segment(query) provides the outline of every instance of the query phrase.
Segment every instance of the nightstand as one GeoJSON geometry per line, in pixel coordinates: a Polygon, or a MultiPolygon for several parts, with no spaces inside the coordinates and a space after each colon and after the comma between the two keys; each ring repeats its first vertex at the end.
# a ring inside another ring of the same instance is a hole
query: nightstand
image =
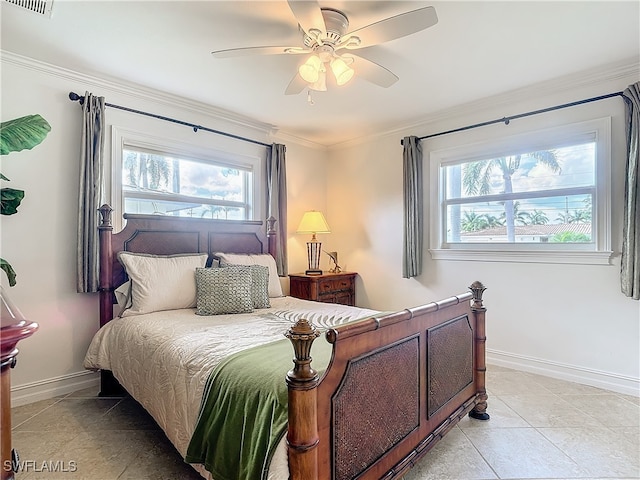
{"type": "Polygon", "coordinates": [[[295,274],[289,275],[290,279],[290,295],[297,298],[328,303],[334,303],[355,306],[355,278],[358,274],[353,272],[329,273],[327,272],[319,275],[295,274]]]}

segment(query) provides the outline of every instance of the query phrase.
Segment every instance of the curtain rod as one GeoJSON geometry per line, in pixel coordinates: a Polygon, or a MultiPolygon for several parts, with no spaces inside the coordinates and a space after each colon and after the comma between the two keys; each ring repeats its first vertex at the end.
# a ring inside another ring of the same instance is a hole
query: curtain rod
{"type": "MultiPolygon", "coordinates": [[[[105,102],[105,106],[122,110],[174,123],[193,128],[194,133],[201,130],[221,135],[251,143],[267,147],[271,147],[271,145],[255,140],[217,130],[175,119],[168,117],[129,108],[105,102]]],[[[69,99],[72,101],[77,101],[82,105],[84,102],[84,97],[74,92],[69,92],[69,99]]]]}
{"type": "MultiPolygon", "coordinates": [[[[497,123],[503,123],[507,126],[512,120],[534,115],[556,110],[593,102],[618,96],[623,96],[623,92],[621,91],[577,101],[537,110],[489,121],[458,128],[424,136],[417,138],[420,140],[457,132],[468,130],[497,123]]],[[[400,141],[401,145],[403,145],[403,140],[400,141]]]]}

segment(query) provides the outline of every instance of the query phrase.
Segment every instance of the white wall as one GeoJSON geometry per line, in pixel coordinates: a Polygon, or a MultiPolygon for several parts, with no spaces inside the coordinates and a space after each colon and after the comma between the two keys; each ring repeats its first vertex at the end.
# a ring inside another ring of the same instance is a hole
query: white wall
{"type": "Polygon", "coordinates": [[[420,304],[465,291],[474,280],[481,280],[488,288],[485,297],[488,310],[488,357],[490,362],[637,394],[640,384],[640,304],[621,295],[619,279],[624,167],[625,161],[624,106],[620,97],[513,121],[509,126],[500,124],[422,141],[425,171],[425,211],[428,211],[428,152],[490,138],[607,116],[612,116],[612,183],[613,201],[612,242],[616,257],[610,266],[503,263],[432,260],[428,250],[428,225],[425,229],[423,274],[415,279],[402,279],[402,155],[401,138],[406,135],[420,136],[623,90],[638,79],[638,64],[632,62],[630,67],[622,66],[547,84],[489,99],[435,116],[433,121],[331,149],[328,182],[328,214],[334,232],[332,240],[348,268],[359,272],[357,304],[377,309],[392,310],[420,304]]]}
{"type": "MultiPolygon", "coordinates": [[[[87,76],[3,52],[2,59],[2,121],[36,113],[42,115],[53,127],[44,142],[30,151],[16,152],[2,158],[2,173],[11,179],[10,186],[26,190],[25,198],[16,215],[1,217],[1,255],[16,268],[18,284],[10,289],[3,274],[2,286],[29,320],[38,322],[40,329],[33,336],[19,343],[18,366],[11,371],[13,404],[17,405],[74,391],[97,383],[99,375],[84,370],[82,364],[87,347],[99,324],[97,294],[76,294],[75,271],[81,107],[67,98],[70,90],[83,95],[86,90],[105,97],[107,102],[171,117],[268,143],[278,141],[271,127],[185,100],[135,86],[87,76]]],[[[289,173],[291,205],[288,229],[292,247],[292,266],[296,271],[303,270],[305,257],[297,252],[307,242],[294,233],[304,209],[325,209],[325,149],[287,141],[287,160],[289,173]]],[[[252,154],[263,148],[203,131],[195,133],[189,128],[107,107],[106,113],[107,131],[105,157],[110,156],[110,126],[134,130],[207,148],[252,154]]]]}
{"type": "MultiPolygon", "coordinates": [[[[326,213],[327,209],[326,200],[326,158],[327,154],[325,148],[311,148],[292,143],[283,138],[278,141],[287,145],[286,159],[287,163],[288,231],[288,263],[289,273],[298,273],[308,269],[306,243],[310,239],[310,235],[297,234],[296,230],[305,211],[316,210],[326,213]]],[[[324,254],[321,260],[321,267],[325,269],[328,267],[328,257],[324,254]]],[[[283,285],[285,293],[288,293],[288,281],[283,285]]],[[[325,242],[326,238],[321,235],[320,241],[325,242]]]]}

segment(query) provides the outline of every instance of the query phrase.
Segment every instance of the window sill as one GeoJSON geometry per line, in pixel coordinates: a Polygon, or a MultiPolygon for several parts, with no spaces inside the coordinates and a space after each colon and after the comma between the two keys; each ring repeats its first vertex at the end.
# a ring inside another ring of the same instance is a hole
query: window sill
{"type": "Polygon", "coordinates": [[[523,250],[499,250],[475,249],[471,250],[451,249],[429,249],[433,260],[477,261],[494,262],[528,263],[569,264],[598,265],[611,265],[612,251],[545,251],[523,250]]]}

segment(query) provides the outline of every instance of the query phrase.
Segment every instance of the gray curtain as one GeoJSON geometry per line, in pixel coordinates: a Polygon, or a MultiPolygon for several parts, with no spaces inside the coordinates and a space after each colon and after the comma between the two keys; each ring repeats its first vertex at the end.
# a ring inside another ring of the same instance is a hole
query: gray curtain
{"type": "Polygon", "coordinates": [[[420,275],[422,271],[423,225],[423,180],[422,153],[420,141],[416,136],[403,138],[403,163],[404,219],[403,258],[403,278],[410,278],[420,275]]]}
{"type": "Polygon", "coordinates": [[[103,181],[102,177],[103,167],[104,135],[104,114],[105,106],[104,97],[96,97],[86,91],[83,103],[83,112],[81,142],[79,200],[77,246],[77,292],[98,292],[98,209],[101,205],[103,193],[103,181]]]}
{"type": "Polygon", "coordinates": [[[626,109],[627,158],[625,185],[625,201],[624,208],[622,254],[621,261],[621,290],[625,295],[640,301],[640,178],[638,174],[640,150],[640,81],[628,87],[623,93],[626,109]]]}
{"type": "Polygon", "coordinates": [[[274,143],[269,150],[267,156],[267,176],[268,196],[267,200],[268,210],[268,216],[272,216],[277,220],[275,227],[277,232],[276,263],[279,276],[286,276],[288,272],[287,245],[287,200],[286,177],[286,164],[285,160],[286,146],[281,144],[274,143]]]}

